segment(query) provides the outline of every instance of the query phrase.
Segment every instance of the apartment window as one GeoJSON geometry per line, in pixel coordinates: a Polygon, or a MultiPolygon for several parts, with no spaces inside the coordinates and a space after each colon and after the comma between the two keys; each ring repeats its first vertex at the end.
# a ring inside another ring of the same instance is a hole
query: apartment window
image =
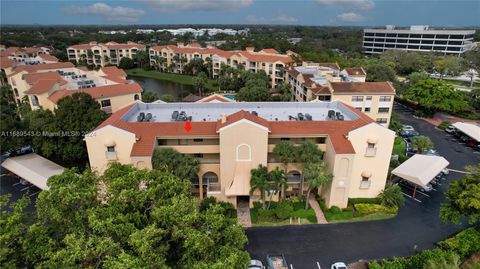
{"type": "Polygon", "coordinates": [[[388,113],[389,112],[389,108],[387,107],[388,108],[381,107],[378,109],[378,113],[388,113]]]}
{"type": "Polygon", "coordinates": [[[280,138],[281,141],[288,141],[291,139],[289,138],[280,138]]]}
{"type": "Polygon", "coordinates": [[[352,102],[359,102],[363,101],[363,96],[352,96],[352,102]]]}
{"type": "Polygon", "coordinates": [[[391,101],[391,96],[380,96],[380,97],[379,101],[382,102],[387,102],[391,101]]]}
{"type": "Polygon", "coordinates": [[[372,100],[372,96],[367,96],[366,99],[367,101],[371,101],[372,100]]]}
{"type": "Polygon", "coordinates": [[[14,88],[14,93],[16,97],[19,97],[19,93],[17,88],[14,88]]]}
{"type": "Polygon", "coordinates": [[[362,179],[360,183],[360,189],[369,189],[371,184],[371,180],[370,182],[369,177],[362,176],[362,179]]]}
{"type": "Polygon", "coordinates": [[[362,107],[356,107],[354,108],[360,111],[362,111],[362,107]]]}
{"type": "Polygon", "coordinates": [[[203,158],[204,156],[204,154],[198,153],[197,153],[193,155],[195,158],[203,158]]]}
{"type": "Polygon", "coordinates": [[[187,140],[185,139],[178,139],[178,145],[187,145],[187,140]]]}
{"type": "Polygon", "coordinates": [[[31,98],[32,105],[35,106],[39,106],[39,101],[37,96],[33,95],[31,98]]]}
{"type": "Polygon", "coordinates": [[[366,143],[369,145],[367,146],[370,150],[371,149],[375,148],[375,144],[373,143],[366,143]]]}
{"type": "Polygon", "coordinates": [[[378,123],[383,124],[387,123],[388,119],[386,118],[377,118],[376,121],[378,123]]]}
{"type": "Polygon", "coordinates": [[[102,109],[104,107],[109,107],[111,106],[111,102],[110,99],[106,99],[108,100],[103,100],[101,101],[101,105],[102,109]]]}
{"type": "Polygon", "coordinates": [[[371,110],[371,108],[369,107],[365,107],[364,110],[364,112],[370,112],[371,110]]]}
{"type": "Polygon", "coordinates": [[[137,94],[134,95],[134,100],[139,100],[139,95],[137,94]]]}
{"type": "Polygon", "coordinates": [[[192,140],[195,142],[203,142],[203,139],[197,138],[192,140]]]}
{"type": "Polygon", "coordinates": [[[107,152],[115,152],[115,146],[108,146],[107,148],[107,152]]]}

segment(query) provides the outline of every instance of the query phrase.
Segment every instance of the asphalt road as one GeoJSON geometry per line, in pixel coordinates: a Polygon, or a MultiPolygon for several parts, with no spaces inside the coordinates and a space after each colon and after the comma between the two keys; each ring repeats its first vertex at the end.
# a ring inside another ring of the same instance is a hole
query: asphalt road
{"type": "MultiPolygon", "coordinates": [[[[267,254],[284,254],[287,261],[294,269],[313,268],[318,269],[317,262],[324,268],[329,268],[332,263],[339,261],[347,263],[363,260],[413,255],[417,251],[433,248],[435,243],[444,239],[464,228],[464,226],[444,225],[438,217],[440,204],[444,199],[444,192],[451,181],[461,178],[462,174],[451,172],[443,184],[430,193],[431,197],[427,199],[422,199],[422,204],[407,197],[405,205],[399,210],[398,216],[390,220],[353,223],[273,227],[254,227],[246,230],[249,241],[247,249],[253,258],[265,261],[267,254]],[[413,246],[417,246],[416,251],[413,246]]],[[[480,163],[480,154],[455,141],[445,133],[422,120],[413,118],[412,113],[396,105],[396,110],[402,123],[412,125],[420,134],[429,136],[433,142],[436,150],[450,162],[449,168],[463,171],[465,165],[480,163]]]]}

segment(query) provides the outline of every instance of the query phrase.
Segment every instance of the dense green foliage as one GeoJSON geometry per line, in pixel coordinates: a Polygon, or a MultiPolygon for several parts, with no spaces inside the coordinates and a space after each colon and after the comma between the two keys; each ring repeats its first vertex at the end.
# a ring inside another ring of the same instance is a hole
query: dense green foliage
{"type": "Polygon", "coordinates": [[[143,93],[142,94],[142,102],[147,103],[151,103],[157,100],[158,99],[158,95],[155,92],[147,91],[143,93]]]}
{"type": "MultiPolygon", "coordinates": [[[[464,230],[452,237],[438,243],[439,249],[427,250],[411,257],[403,258],[397,258],[387,261],[376,262],[376,261],[369,263],[369,268],[374,269],[459,269],[462,261],[472,255],[480,251],[480,227],[470,228],[464,230]]],[[[461,267],[464,268],[472,268],[470,267],[461,267]]]]}
{"type": "Polygon", "coordinates": [[[266,209],[267,208],[266,201],[266,193],[270,194],[269,195],[269,206],[271,203],[272,197],[277,194],[282,190],[282,186],[286,184],[286,179],[283,171],[277,168],[271,171],[268,171],[267,167],[259,164],[258,168],[255,168],[250,171],[251,175],[250,184],[250,194],[254,194],[257,190],[260,194],[260,198],[263,208],[266,209]]]}
{"type": "Polygon", "coordinates": [[[401,188],[396,184],[389,186],[384,189],[380,193],[377,197],[379,198],[380,202],[383,206],[390,207],[395,207],[399,208],[400,207],[404,204],[405,200],[404,196],[403,196],[401,188]]]}
{"type": "Polygon", "coordinates": [[[15,234],[15,254],[8,252],[6,261],[2,259],[2,268],[9,268],[6,262],[10,262],[14,267],[59,268],[224,268],[243,268],[249,261],[248,253],[243,250],[247,239],[241,227],[236,223],[236,219],[227,217],[224,208],[218,204],[213,204],[200,210],[195,200],[190,194],[190,183],[171,174],[154,170],[138,170],[130,166],[114,164],[100,177],[89,171],[79,174],[72,170],[66,170],[63,174],[49,178],[48,184],[50,189],[41,193],[36,201],[37,215],[34,223],[29,226],[26,233],[21,233],[23,222],[15,212],[11,214],[2,214],[0,223],[7,223],[9,233],[1,237],[11,243],[15,234]],[[16,229],[10,221],[19,227],[16,229]]]}
{"type": "Polygon", "coordinates": [[[428,136],[420,135],[421,136],[414,137],[412,141],[412,146],[418,153],[422,154],[432,149],[433,149],[433,143],[429,137],[428,136]]]}
{"type": "Polygon", "coordinates": [[[13,91],[7,86],[1,86],[0,91],[0,148],[2,152],[10,151],[24,145],[25,143],[25,137],[21,133],[24,129],[24,125],[19,116],[17,112],[17,108],[13,94],[13,91]]]}
{"type": "Polygon", "coordinates": [[[444,130],[452,124],[450,121],[442,121],[437,127],[440,129],[444,130]]]}
{"type": "Polygon", "coordinates": [[[466,169],[470,174],[466,174],[462,179],[454,181],[449,185],[449,189],[445,194],[447,201],[446,203],[442,204],[440,211],[440,216],[443,222],[459,224],[464,217],[468,218],[470,223],[474,223],[480,220],[480,164],[471,166],[467,166],[466,169]]]}
{"type": "Polygon", "coordinates": [[[167,171],[182,179],[190,180],[196,176],[200,168],[200,163],[197,159],[189,155],[182,154],[170,147],[164,148],[155,148],[152,157],[152,168],[163,171],[167,171]]]}
{"type": "MultiPolygon", "coordinates": [[[[271,203],[268,209],[262,207],[261,203],[254,202],[254,208],[251,208],[251,213],[252,223],[256,225],[269,225],[288,224],[291,222],[287,221],[291,218],[294,223],[298,223],[299,218],[303,219],[307,219],[309,223],[317,223],[316,215],[313,209],[304,210],[304,202],[303,198],[293,196],[284,200],[280,202],[271,202],[271,203]]],[[[302,223],[306,223],[303,220],[302,223]]]]}

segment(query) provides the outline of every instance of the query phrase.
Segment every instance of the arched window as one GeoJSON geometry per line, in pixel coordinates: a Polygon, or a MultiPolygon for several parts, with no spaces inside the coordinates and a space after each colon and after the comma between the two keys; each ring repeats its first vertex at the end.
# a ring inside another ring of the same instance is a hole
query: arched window
{"type": "Polygon", "coordinates": [[[134,95],[134,100],[139,100],[139,95],[137,94],[134,95]]]}
{"type": "Polygon", "coordinates": [[[220,185],[217,174],[213,172],[206,172],[202,177],[202,182],[204,183],[202,184],[207,186],[207,192],[219,192],[220,190],[220,185]]]}
{"type": "Polygon", "coordinates": [[[251,149],[250,145],[246,144],[241,144],[237,146],[236,151],[236,160],[239,161],[251,161],[251,149]]]}
{"type": "Polygon", "coordinates": [[[31,97],[32,105],[35,106],[39,106],[39,104],[38,97],[34,95],[31,97]]]}

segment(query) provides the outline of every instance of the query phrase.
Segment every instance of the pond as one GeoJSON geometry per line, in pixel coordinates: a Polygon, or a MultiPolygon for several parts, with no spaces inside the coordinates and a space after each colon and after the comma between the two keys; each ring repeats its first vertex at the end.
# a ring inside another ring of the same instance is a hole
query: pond
{"type": "Polygon", "coordinates": [[[189,93],[198,94],[192,85],[187,85],[174,82],[170,81],[156,79],[136,76],[128,76],[126,79],[133,80],[139,84],[143,88],[145,92],[155,92],[159,98],[160,96],[167,94],[172,95],[176,101],[182,101],[182,98],[188,95],[189,93]]]}

